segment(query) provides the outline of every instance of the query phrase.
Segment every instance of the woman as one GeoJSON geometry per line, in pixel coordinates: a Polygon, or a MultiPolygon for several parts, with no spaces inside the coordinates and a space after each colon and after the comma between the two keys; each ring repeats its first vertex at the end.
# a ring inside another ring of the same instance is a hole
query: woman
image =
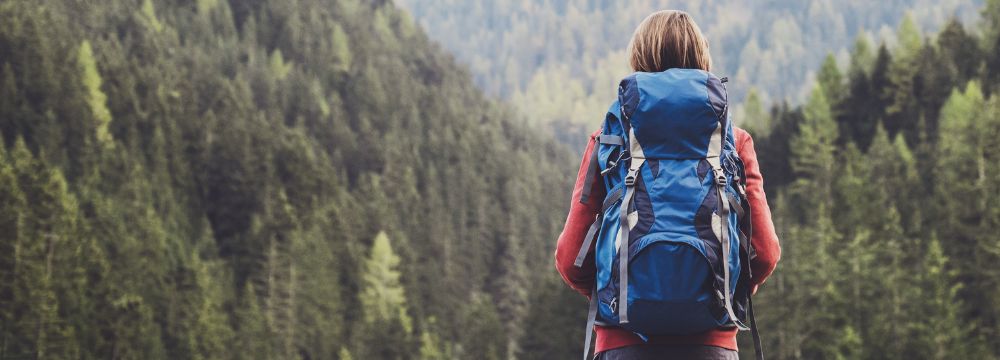
{"type": "MultiPolygon", "coordinates": [[[[630,66],[636,72],[661,72],[674,68],[710,70],[711,64],[708,43],[689,15],[679,11],[660,11],[649,16],[637,27],[629,46],[630,66]]],[[[738,359],[735,328],[719,328],[702,333],[685,336],[654,336],[644,340],[632,332],[615,327],[596,326],[596,358],[601,360],[684,359],[738,359]]],[[[573,200],[563,232],[558,241],[556,253],[556,266],[564,280],[570,287],[586,296],[590,295],[595,282],[595,268],[593,258],[588,258],[582,267],[574,267],[574,261],[583,244],[586,233],[602,206],[605,191],[598,173],[593,175],[597,178],[587,181],[589,162],[599,130],[592,135],[584,153],[573,194],[573,200]],[[584,184],[593,184],[586,202],[577,201],[583,191],[584,184]]],[[[737,152],[745,167],[747,197],[753,210],[751,215],[752,229],[751,242],[756,251],[756,257],[751,260],[752,288],[754,293],[774,269],[781,253],[763,188],[763,182],[751,137],[746,131],[736,128],[734,133],[737,152]]]]}

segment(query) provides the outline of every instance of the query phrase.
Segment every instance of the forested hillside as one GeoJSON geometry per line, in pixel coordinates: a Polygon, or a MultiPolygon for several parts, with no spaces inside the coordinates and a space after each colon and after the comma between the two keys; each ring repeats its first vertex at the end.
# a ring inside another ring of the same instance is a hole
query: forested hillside
{"type": "MultiPolygon", "coordinates": [[[[587,303],[561,283],[552,266],[552,250],[563,220],[579,158],[533,125],[544,116],[571,121],[581,133],[598,123],[588,99],[599,99],[598,115],[610,99],[592,84],[617,82],[620,50],[636,22],[659,3],[617,8],[610,3],[449,1],[416,12],[431,29],[438,25],[488,49],[459,50],[458,59],[484,54],[469,73],[389,1],[335,0],[112,0],[101,2],[7,0],[0,7],[0,359],[562,359],[580,356],[587,303]],[[471,79],[474,74],[489,90],[509,97],[529,115],[488,98],[471,79]],[[518,45],[533,48],[524,59],[510,51],[518,45]],[[481,77],[503,66],[499,82],[481,77]],[[502,36],[482,29],[515,29],[502,36]]],[[[811,67],[820,69],[803,106],[780,103],[768,112],[764,95],[747,103],[742,115],[754,135],[783,248],[782,263],[755,300],[767,355],[777,359],[1000,359],[1000,161],[995,152],[1000,142],[1000,0],[988,0],[981,10],[973,1],[911,2],[711,2],[689,9],[711,34],[717,62],[735,79],[732,90],[765,83],[763,66],[774,66],[781,81],[803,85],[811,67]],[[877,29],[889,24],[898,31],[877,31],[889,44],[853,35],[856,28],[877,29]],[[726,49],[746,42],[767,56],[734,55],[726,49]],[[966,22],[949,22],[928,37],[920,32],[943,23],[954,8],[966,22]],[[900,20],[912,8],[912,22],[900,20]]]]}
{"type": "Polygon", "coordinates": [[[0,264],[0,359],[506,359],[519,350],[527,313],[550,313],[529,300],[539,288],[558,289],[550,261],[576,159],[567,150],[532,132],[514,112],[485,98],[451,57],[432,44],[405,14],[384,1],[337,0],[225,1],[102,1],[0,1],[0,264]]]}
{"type": "Polygon", "coordinates": [[[796,104],[810,92],[813,75],[826,54],[831,52],[846,61],[847,50],[859,34],[874,38],[891,38],[892,31],[908,11],[920,30],[939,29],[952,15],[964,20],[974,19],[981,0],[844,1],[837,0],[715,1],[679,0],[586,1],[578,0],[525,1],[497,0],[398,0],[399,4],[410,11],[432,37],[470,66],[478,84],[489,92],[508,99],[535,122],[551,125],[553,132],[569,144],[579,144],[601,118],[615,92],[618,81],[629,72],[624,51],[635,27],[651,12],[663,9],[678,9],[690,12],[710,40],[716,73],[731,78],[733,97],[741,101],[752,88],[764,105],[790,98],[796,104]]]}
{"type": "Polygon", "coordinates": [[[1000,266],[1000,160],[995,151],[1000,145],[1000,23],[1000,1],[989,0],[982,25],[972,28],[952,21],[934,36],[922,37],[916,31],[899,33],[899,46],[890,52],[885,46],[861,41],[853,47],[848,68],[838,68],[832,58],[824,62],[810,97],[802,107],[779,106],[763,116],[771,121],[771,127],[753,129],[783,246],[783,261],[755,302],[769,353],[780,359],[1000,359],[1000,266]]]}

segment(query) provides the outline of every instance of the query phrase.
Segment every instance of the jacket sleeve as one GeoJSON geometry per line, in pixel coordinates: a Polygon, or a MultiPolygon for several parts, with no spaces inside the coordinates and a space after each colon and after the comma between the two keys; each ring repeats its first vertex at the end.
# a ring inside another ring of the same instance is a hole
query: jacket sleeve
{"type": "Polygon", "coordinates": [[[586,203],[580,203],[580,197],[588,172],[590,156],[595,149],[595,137],[599,131],[591,135],[580,165],[571,199],[569,212],[563,230],[558,239],[555,254],[555,265],[565,283],[578,292],[586,296],[590,295],[594,283],[596,271],[593,250],[594,243],[591,244],[590,253],[580,268],[574,267],[574,262],[585,239],[586,233],[598,214],[605,192],[602,182],[598,179],[592,182],[591,195],[586,203]]]}
{"type": "Polygon", "coordinates": [[[741,129],[736,129],[737,151],[745,167],[747,194],[751,207],[751,218],[752,226],[751,243],[756,251],[756,257],[751,260],[752,284],[754,289],[765,281],[774,270],[780,257],[781,251],[778,238],[776,234],[763,185],[763,179],[760,171],[752,138],[747,132],[741,129]]]}

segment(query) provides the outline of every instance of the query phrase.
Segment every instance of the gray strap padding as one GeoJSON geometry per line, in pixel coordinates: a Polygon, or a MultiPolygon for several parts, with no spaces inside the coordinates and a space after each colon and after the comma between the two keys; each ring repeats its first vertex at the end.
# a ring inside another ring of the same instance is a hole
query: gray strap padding
{"type": "Polygon", "coordinates": [[[603,221],[602,216],[598,215],[596,219],[589,229],[586,235],[583,243],[581,247],[575,260],[574,265],[578,268],[582,267],[584,261],[594,240],[601,225],[603,221]]]}
{"type": "Polygon", "coordinates": [[[592,337],[595,324],[598,306],[597,291],[597,286],[595,282],[594,288],[591,293],[588,314],[588,318],[586,328],[585,343],[583,356],[583,360],[587,360],[590,352],[592,337]]]}

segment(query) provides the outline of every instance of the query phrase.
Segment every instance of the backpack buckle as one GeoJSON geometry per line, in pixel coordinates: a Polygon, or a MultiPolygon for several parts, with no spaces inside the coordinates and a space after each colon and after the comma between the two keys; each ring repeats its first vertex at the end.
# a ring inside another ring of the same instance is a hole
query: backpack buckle
{"type": "Polygon", "coordinates": [[[720,174],[721,175],[717,176],[716,181],[717,185],[722,186],[726,186],[727,184],[727,180],[725,176],[720,174]]]}
{"type": "Polygon", "coordinates": [[[631,187],[635,185],[636,181],[636,176],[638,172],[638,169],[630,169],[626,176],[624,180],[625,185],[629,187],[631,187]]]}

